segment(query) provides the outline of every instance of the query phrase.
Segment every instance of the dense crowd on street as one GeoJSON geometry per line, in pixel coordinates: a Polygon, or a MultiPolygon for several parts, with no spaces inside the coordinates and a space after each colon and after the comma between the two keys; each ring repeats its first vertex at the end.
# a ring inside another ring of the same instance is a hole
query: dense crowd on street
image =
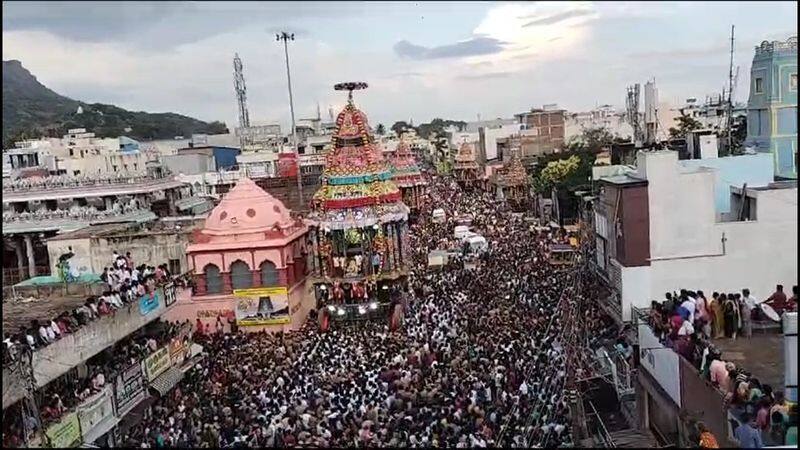
{"type": "Polygon", "coordinates": [[[797,445],[797,406],[788,404],[782,392],[761,381],[750,372],[730,361],[726,361],[721,351],[714,345],[714,341],[720,339],[748,339],[752,337],[754,322],[770,322],[761,306],[767,304],[780,316],[789,311],[796,311],[798,287],[794,285],[792,297],[787,298],[782,285],[778,285],[775,292],[763,302],[759,302],[746,287],[739,293],[713,293],[709,300],[702,291],[682,290],[678,293],[666,293],[664,301],[652,303],[649,313],[649,323],[661,341],[692,363],[705,379],[720,390],[725,396],[726,404],[738,422],[735,426],[734,436],[743,448],[758,448],[768,445],[797,445]]]}
{"type": "MultiPolygon", "coordinates": [[[[572,443],[572,433],[564,390],[568,376],[565,325],[560,308],[579,299],[584,293],[572,272],[555,273],[547,263],[547,244],[560,238],[540,234],[487,193],[465,193],[449,182],[434,180],[430,198],[447,199],[448,217],[442,224],[430,221],[430,204],[413,226],[410,240],[415,259],[409,279],[403,326],[392,332],[386,321],[369,321],[321,330],[317,322],[310,319],[300,331],[285,333],[227,333],[219,326],[214,333],[195,334],[208,356],[191,369],[175,390],[158,400],[145,420],[123,437],[126,447],[251,447],[274,446],[297,447],[496,447],[555,446],[572,443]],[[428,251],[459,246],[451,237],[456,217],[469,213],[474,218],[472,226],[491,242],[489,249],[475,260],[457,256],[441,270],[431,271],[426,266],[428,251]]],[[[594,307],[580,310],[586,340],[615,342],[620,334],[594,307]]],[[[574,370],[583,374],[591,370],[586,358],[576,358],[574,370]]]]}

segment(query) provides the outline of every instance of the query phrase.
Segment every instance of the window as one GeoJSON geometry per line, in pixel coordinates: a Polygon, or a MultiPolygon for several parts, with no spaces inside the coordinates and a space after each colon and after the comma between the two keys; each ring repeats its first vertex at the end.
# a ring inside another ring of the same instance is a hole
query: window
{"type": "Polygon", "coordinates": [[[790,75],[790,89],[793,90],[797,90],[797,74],[795,73],[790,75]]]}
{"type": "Polygon", "coordinates": [[[278,272],[275,265],[269,261],[264,261],[260,266],[262,286],[274,286],[279,284],[279,279],[278,272]]]}
{"type": "Polygon", "coordinates": [[[178,259],[170,259],[168,262],[168,269],[172,275],[176,275],[181,273],[181,269],[180,260],[178,259]]]}
{"type": "Polygon", "coordinates": [[[755,78],[755,93],[758,94],[763,93],[763,78],[759,77],[755,78]]]}
{"type": "Polygon", "coordinates": [[[79,176],[81,172],[80,170],[74,170],[73,172],[73,176],[79,176]]]}
{"type": "Polygon", "coordinates": [[[206,283],[206,289],[208,294],[217,294],[222,292],[222,279],[219,268],[213,264],[209,264],[205,266],[203,271],[205,275],[206,283]]]}
{"type": "Polygon", "coordinates": [[[252,287],[252,276],[248,265],[240,260],[233,263],[230,270],[231,274],[231,280],[233,289],[244,289],[252,287]]]}

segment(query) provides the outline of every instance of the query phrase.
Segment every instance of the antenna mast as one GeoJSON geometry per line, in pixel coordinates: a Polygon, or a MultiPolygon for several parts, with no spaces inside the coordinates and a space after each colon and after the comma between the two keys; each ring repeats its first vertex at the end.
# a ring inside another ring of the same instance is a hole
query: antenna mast
{"type": "Polygon", "coordinates": [[[734,24],[731,28],[730,47],[730,54],[729,77],[728,95],[727,116],[727,121],[726,125],[727,131],[727,141],[728,153],[729,155],[733,153],[732,144],[732,126],[733,122],[732,115],[733,74],[734,44],[734,24]]]}
{"type": "Polygon", "coordinates": [[[239,126],[243,128],[250,127],[249,114],[247,107],[246,92],[246,87],[243,72],[243,65],[238,53],[236,53],[233,61],[234,71],[234,86],[238,102],[239,126]]]}

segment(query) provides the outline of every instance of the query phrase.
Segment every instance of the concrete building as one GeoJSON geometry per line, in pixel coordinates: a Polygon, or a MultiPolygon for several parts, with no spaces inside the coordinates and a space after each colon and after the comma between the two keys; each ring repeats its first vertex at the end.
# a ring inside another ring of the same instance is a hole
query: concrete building
{"type": "MultiPolygon", "coordinates": [[[[756,297],[768,296],[777,284],[796,285],[797,261],[797,182],[767,183],[742,189],[733,186],[738,182],[727,183],[729,199],[727,206],[715,192],[720,183],[750,167],[759,157],[733,157],[725,161],[679,163],[677,153],[672,151],[639,152],[636,170],[600,179],[601,192],[595,204],[596,264],[598,271],[615,291],[606,303],[611,313],[624,322],[631,319],[631,306],[647,307],[652,300],[661,299],[665,293],[683,288],[735,292],[748,286],[756,297]]],[[[766,181],[767,174],[753,174],[752,182],[766,181]]]]}
{"type": "Polygon", "coordinates": [[[747,136],[745,147],[752,148],[759,152],[773,153],[776,174],[781,177],[797,179],[797,36],[784,41],[763,42],[756,47],[751,70],[751,79],[747,110],[748,124],[747,136]]]}
{"type": "Polygon", "coordinates": [[[519,133],[521,126],[519,123],[512,123],[493,126],[492,125],[480,127],[478,131],[479,135],[478,152],[478,160],[482,163],[493,161],[500,159],[502,160],[504,155],[498,150],[498,141],[512,136],[519,133]]]}
{"type": "Polygon", "coordinates": [[[57,273],[56,264],[60,255],[70,252],[75,254],[70,260],[70,266],[80,273],[99,274],[103,273],[104,268],[109,266],[110,256],[114,250],[130,252],[133,261],[163,264],[167,264],[171,273],[179,274],[189,271],[189,266],[186,259],[186,249],[193,231],[201,225],[202,218],[187,217],[183,219],[171,220],[159,220],[143,224],[127,223],[104,224],[89,226],[76,231],[60,234],[45,241],[49,256],[51,273],[57,273]]]}
{"type": "Polygon", "coordinates": [[[522,157],[527,157],[525,147],[527,145],[536,147],[535,151],[545,153],[552,153],[558,151],[563,145],[565,141],[565,129],[566,111],[557,107],[557,105],[553,104],[538,108],[533,108],[529,111],[514,115],[521,127],[520,135],[530,141],[521,143],[522,157]]]}
{"type": "Polygon", "coordinates": [[[238,324],[249,331],[300,329],[314,302],[313,296],[308,296],[305,289],[307,247],[306,242],[307,227],[301,220],[292,218],[288,209],[249,179],[243,177],[210,214],[203,228],[196,233],[186,251],[189,264],[193,270],[196,289],[191,297],[178,302],[176,309],[169,316],[172,320],[199,319],[213,324],[217,317],[235,315],[238,324]],[[241,290],[253,291],[252,295],[239,295],[241,290]],[[269,311],[266,316],[254,317],[264,313],[264,307],[269,311]],[[253,318],[248,312],[252,306],[253,318]]]}

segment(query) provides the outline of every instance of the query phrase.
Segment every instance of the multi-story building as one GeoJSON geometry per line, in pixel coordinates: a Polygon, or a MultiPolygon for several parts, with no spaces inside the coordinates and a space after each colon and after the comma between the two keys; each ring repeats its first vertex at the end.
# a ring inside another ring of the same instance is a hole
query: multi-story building
{"type": "Polygon", "coordinates": [[[651,301],[663,299],[664,293],[686,288],[735,293],[748,286],[756,296],[768,296],[777,284],[796,285],[797,258],[776,258],[776,255],[795,255],[797,250],[797,182],[772,183],[773,173],[764,155],[748,155],[702,160],[679,161],[675,151],[639,152],[636,170],[622,170],[618,174],[599,178],[600,194],[594,203],[596,239],[596,263],[598,270],[614,291],[607,304],[611,312],[622,321],[630,321],[631,307],[648,307],[651,301]]]}
{"type": "Polygon", "coordinates": [[[539,108],[533,108],[527,112],[514,114],[521,126],[520,137],[520,147],[522,157],[531,156],[527,153],[536,154],[544,154],[558,152],[565,142],[565,127],[566,111],[553,104],[549,104],[539,108]]]}
{"type": "MultiPolygon", "coordinates": [[[[151,388],[162,396],[179,382],[188,366],[196,364],[188,357],[192,346],[190,325],[182,327],[172,340],[160,343],[159,348],[145,357],[123,358],[118,371],[112,371],[112,360],[120,356],[109,350],[117,346],[124,347],[131,344],[132,339],[158,336],[165,331],[166,325],[158,319],[172,309],[179,297],[188,295],[188,291],[176,288],[174,284],[160,285],[131,304],[117,309],[113,314],[100,317],[66,333],[48,345],[37,345],[32,351],[17,344],[14,359],[4,359],[2,388],[3,392],[4,439],[13,437],[28,447],[66,448],[84,445],[110,447],[121,446],[118,433],[113,430],[125,426],[130,427],[141,418],[141,414],[128,414],[149,397],[151,388]],[[105,382],[87,398],[77,399],[78,391],[63,389],[69,383],[82,386],[90,383],[97,373],[104,373],[105,382]],[[46,408],[54,395],[59,393],[66,408],[57,418],[44,414],[31,414],[46,408]],[[18,426],[33,420],[38,424],[35,428],[18,426]]],[[[74,308],[84,304],[87,294],[74,295],[78,286],[72,286],[73,293],[63,292],[25,303],[15,302],[4,303],[3,330],[15,333],[19,327],[29,327],[32,320],[54,319],[62,312],[71,313],[74,308]]],[[[104,291],[102,284],[92,284],[91,292],[98,295],[104,291]]]]}
{"type": "Polygon", "coordinates": [[[781,177],[797,179],[797,62],[798,53],[797,37],[794,36],[785,41],[764,42],[756,47],[751,70],[750,90],[747,109],[748,127],[745,146],[760,152],[768,152],[774,155],[776,174],[781,177]]]}

